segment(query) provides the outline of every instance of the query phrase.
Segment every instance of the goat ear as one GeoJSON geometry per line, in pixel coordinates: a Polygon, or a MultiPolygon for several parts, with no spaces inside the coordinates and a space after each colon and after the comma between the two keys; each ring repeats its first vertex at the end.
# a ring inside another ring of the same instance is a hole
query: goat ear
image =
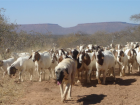
{"type": "Polygon", "coordinates": [[[84,59],[87,60],[88,58],[88,54],[85,54],[84,59]]]}
{"type": "Polygon", "coordinates": [[[124,58],[124,51],[122,55],[124,58]]]}
{"type": "Polygon", "coordinates": [[[130,56],[131,56],[131,50],[129,50],[127,55],[130,56]]]}
{"type": "Polygon", "coordinates": [[[30,60],[32,58],[32,54],[29,58],[30,60]]]}
{"type": "Polygon", "coordinates": [[[137,55],[136,51],[134,50],[136,49],[132,49],[133,54],[136,55],[137,55]]]}

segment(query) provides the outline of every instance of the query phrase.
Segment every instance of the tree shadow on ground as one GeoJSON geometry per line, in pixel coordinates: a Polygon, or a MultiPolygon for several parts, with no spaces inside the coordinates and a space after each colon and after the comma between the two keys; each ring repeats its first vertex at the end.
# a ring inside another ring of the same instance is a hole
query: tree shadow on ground
{"type": "Polygon", "coordinates": [[[83,104],[83,105],[96,104],[101,102],[104,98],[105,97],[107,96],[102,94],[98,95],[96,94],[93,94],[89,95],[79,96],[77,97],[82,97],[76,101],[79,102],[83,104]]]}

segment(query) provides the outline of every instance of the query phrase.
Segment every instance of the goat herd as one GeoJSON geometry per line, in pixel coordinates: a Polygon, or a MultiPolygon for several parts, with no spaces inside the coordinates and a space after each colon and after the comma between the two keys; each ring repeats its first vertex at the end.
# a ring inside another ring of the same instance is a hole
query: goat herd
{"type": "MultiPolygon", "coordinates": [[[[124,45],[119,44],[113,45],[115,44],[110,44],[109,46],[105,47],[98,45],[94,45],[90,44],[86,46],[87,45],[81,45],[76,48],[57,49],[55,48],[43,52],[37,51],[33,51],[33,49],[31,54],[27,52],[19,53],[12,53],[11,58],[4,60],[0,60],[0,66],[3,71],[3,79],[6,73],[7,74],[11,77],[18,73],[19,71],[19,81],[23,81],[22,74],[23,72],[28,71],[30,75],[30,81],[32,81],[33,73],[36,70],[39,76],[39,81],[45,80],[45,71],[47,68],[50,72],[50,77],[55,78],[57,82],[57,83],[60,87],[61,96],[61,100],[63,103],[66,99],[71,99],[71,93],[72,85],[76,83],[78,81],[80,81],[80,73],[81,75],[81,79],[83,79],[83,73],[85,77],[87,82],[90,83],[91,77],[91,72],[95,71],[96,73],[96,80],[97,78],[99,85],[101,82],[100,77],[101,73],[103,76],[103,81],[102,83],[105,84],[106,80],[106,75],[113,76],[115,81],[115,72],[114,74],[115,65],[118,64],[119,66],[119,70],[120,76],[124,76],[126,68],[128,69],[128,73],[131,73],[134,63],[138,64],[138,73],[140,70],[140,52],[139,42],[127,42],[127,44],[123,46],[124,45]],[[63,92],[63,86],[65,83],[65,89],[63,92]]],[[[8,53],[10,52],[8,49],[8,53]]]]}

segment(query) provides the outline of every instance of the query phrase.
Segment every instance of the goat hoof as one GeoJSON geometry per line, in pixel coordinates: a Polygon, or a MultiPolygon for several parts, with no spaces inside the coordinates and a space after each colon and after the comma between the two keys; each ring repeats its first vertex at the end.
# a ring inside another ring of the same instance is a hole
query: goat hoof
{"type": "Polygon", "coordinates": [[[64,103],[64,99],[61,99],[61,102],[64,103]]]}
{"type": "Polygon", "coordinates": [[[68,97],[67,100],[71,100],[71,97],[68,97]]]}

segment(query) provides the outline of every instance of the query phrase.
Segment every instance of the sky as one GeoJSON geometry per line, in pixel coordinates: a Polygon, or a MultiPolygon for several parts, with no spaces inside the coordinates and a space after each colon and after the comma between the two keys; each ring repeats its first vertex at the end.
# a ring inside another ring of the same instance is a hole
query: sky
{"type": "Polygon", "coordinates": [[[2,8],[6,9],[4,15],[10,19],[10,23],[25,24],[44,24],[48,23],[53,24],[57,24],[63,27],[72,27],[77,25],[78,24],[90,23],[107,22],[120,22],[135,23],[134,21],[130,20],[130,16],[132,15],[139,14],[140,12],[140,0],[0,0],[0,8],[2,8]]]}

